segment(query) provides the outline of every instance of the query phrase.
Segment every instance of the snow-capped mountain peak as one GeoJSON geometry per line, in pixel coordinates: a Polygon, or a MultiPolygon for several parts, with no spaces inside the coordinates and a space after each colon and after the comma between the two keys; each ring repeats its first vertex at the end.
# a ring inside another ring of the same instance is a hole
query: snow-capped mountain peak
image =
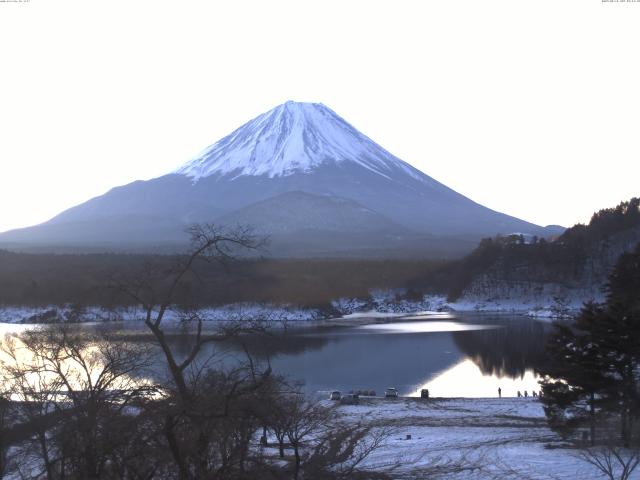
{"type": "Polygon", "coordinates": [[[387,177],[395,171],[401,170],[417,179],[422,179],[423,175],[412,167],[388,152],[364,135],[323,104],[288,101],[253,119],[203,151],[196,157],[174,172],[190,177],[194,181],[216,174],[237,177],[243,175],[277,177],[286,176],[296,173],[310,173],[317,167],[328,162],[354,162],[380,175],[387,177]]]}
{"type": "Polygon", "coordinates": [[[105,194],[63,212],[44,224],[0,234],[0,245],[39,244],[66,247],[78,245],[108,247],[123,245],[136,249],[180,245],[185,241],[184,228],[195,222],[214,222],[219,225],[250,225],[272,238],[275,254],[329,257],[348,255],[380,258],[429,254],[448,256],[470,251],[476,238],[517,231],[540,236],[547,234],[545,229],[484,207],[440,183],[389,153],[322,104],[287,102],[257,117],[202,152],[199,156],[171,174],[114,188],[105,194]]]}

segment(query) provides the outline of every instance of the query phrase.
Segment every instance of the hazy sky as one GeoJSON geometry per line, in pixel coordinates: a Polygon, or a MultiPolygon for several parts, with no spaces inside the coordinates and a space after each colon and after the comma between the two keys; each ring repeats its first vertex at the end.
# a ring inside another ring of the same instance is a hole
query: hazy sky
{"type": "Polygon", "coordinates": [[[592,212],[640,193],[640,3],[615,3],[598,0],[311,1],[104,1],[25,0],[21,3],[0,2],[0,231],[41,222],[69,207],[127,182],[159,176],[172,170],[249,119],[289,99],[322,102],[395,155],[479,203],[539,224],[559,223],[566,225],[587,220],[592,212]]]}

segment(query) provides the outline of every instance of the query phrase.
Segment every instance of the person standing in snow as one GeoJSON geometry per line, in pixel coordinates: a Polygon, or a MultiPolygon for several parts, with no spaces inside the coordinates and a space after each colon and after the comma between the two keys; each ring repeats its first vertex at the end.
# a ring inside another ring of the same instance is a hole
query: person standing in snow
{"type": "Polygon", "coordinates": [[[499,386],[498,391],[498,395],[500,399],[501,397],[501,389],[499,386]]]}

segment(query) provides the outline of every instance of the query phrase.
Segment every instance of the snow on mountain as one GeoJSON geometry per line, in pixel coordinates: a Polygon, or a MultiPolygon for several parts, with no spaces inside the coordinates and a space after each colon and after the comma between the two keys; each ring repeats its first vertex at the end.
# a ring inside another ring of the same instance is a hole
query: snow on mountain
{"type": "Polygon", "coordinates": [[[299,172],[309,173],[324,163],[351,161],[377,174],[387,178],[398,168],[419,180],[429,179],[406,163],[394,156],[350,125],[333,111],[321,103],[305,103],[288,101],[246,123],[227,136],[207,148],[194,159],[174,172],[190,177],[195,181],[215,174],[239,176],[243,175],[276,177],[289,175],[299,172]]]}

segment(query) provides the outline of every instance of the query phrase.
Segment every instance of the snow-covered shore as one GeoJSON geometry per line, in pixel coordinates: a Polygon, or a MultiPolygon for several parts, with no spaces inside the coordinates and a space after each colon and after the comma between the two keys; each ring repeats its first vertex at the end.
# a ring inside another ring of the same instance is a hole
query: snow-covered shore
{"type": "MultiPolygon", "coordinates": [[[[337,319],[388,318],[398,317],[419,312],[466,312],[507,313],[525,315],[540,318],[556,318],[578,312],[582,302],[577,301],[560,305],[536,302],[529,299],[514,299],[497,301],[463,298],[454,302],[448,302],[444,296],[434,295],[426,295],[417,299],[409,299],[396,292],[373,292],[369,299],[340,298],[334,301],[325,309],[300,307],[291,305],[248,303],[233,304],[204,308],[198,312],[203,319],[209,321],[236,321],[248,319],[262,319],[271,321],[304,322],[337,319]]],[[[142,309],[134,307],[121,307],[110,309],[96,306],[82,307],[71,305],[52,305],[35,307],[31,306],[8,305],[0,307],[0,322],[5,323],[109,322],[114,321],[140,321],[145,317],[142,309]]],[[[178,321],[181,315],[179,311],[168,311],[166,321],[178,321]]]]}
{"type": "Polygon", "coordinates": [[[393,427],[393,432],[382,447],[367,460],[367,466],[373,468],[396,464],[400,465],[398,472],[406,473],[423,469],[431,474],[421,478],[478,479],[571,479],[575,478],[594,479],[601,478],[592,467],[579,458],[576,450],[567,446],[562,439],[548,428],[541,404],[534,398],[437,399],[424,400],[416,398],[384,399],[362,399],[360,405],[337,406],[338,411],[347,422],[373,422],[377,425],[393,427]]]}
{"type": "MultiPolygon", "coordinates": [[[[233,321],[249,319],[262,319],[275,321],[304,322],[337,319],[376,318],[391,318],[419,312],[467,312],[508,313],[540,318],[556,318],[570,316],[580,310],[584,300],[578,299],[560,300],[556,298],[539,298],[517,297],[505,299],[489,299],[478,297],[465,296],[453,302],[448,301],[444,295],[425,295],[417,298],[408,296],[405,290],[380,290],[371,292],[369,298],[338,298],[324,309],[265,303],[240,303],[204,308],[198,312],[205,321],[233,321]]],[[[142,309],[134,307],[121,307],[110,309],[96,306],[82,307],[71,305],[54,305],[35,307],[15,305],[0,306],[0,322],[9,323],[98,322],[143,320],[144,316],[142,309]]],[[[181,313],[177,311],[168,311],[166,319],[170,321],[179,321],[181,313]]]]}
{"type": "MultiPolygon", "coordinates": [[[[0,323],[50,323],[67,322],[74,323],[126,321],[144,321],[145,313],[141,308],[131,307],[120,307],[112,309],[95,306],[85,307],[79,309],[72,305],[52,305],[40,307],[8,306],[0,307],[0,323]]],[[[285,305],[257,304],[233,304],[202,309],[198,311],[199,316],[207,321],[236,321],[252,319],[261,319],[277,321],[311,321],[323,318],[322,312],[315,309],[307,309],[285,305]]],[[[179,310],[168,310],[164,317],[166,322],[177,322],[184,316],[179,310]]]]}
{"type": "Polygon", "coordinates": [[[455,301],[448,301],[444,295],[425,295],[418,299],[407,299],[404,291],[374,291],[368,300],[356,299],[339,299],[332,302],[332,306],[344,316],[377,316],[423,312],[467,312],[508,313],[524,315],[539,318],[559,318],[569,316],[579,311],[585,300],[579,298],[565,299],[550,297],[519,297],[495,299],[466,295],[455,301]]]}

